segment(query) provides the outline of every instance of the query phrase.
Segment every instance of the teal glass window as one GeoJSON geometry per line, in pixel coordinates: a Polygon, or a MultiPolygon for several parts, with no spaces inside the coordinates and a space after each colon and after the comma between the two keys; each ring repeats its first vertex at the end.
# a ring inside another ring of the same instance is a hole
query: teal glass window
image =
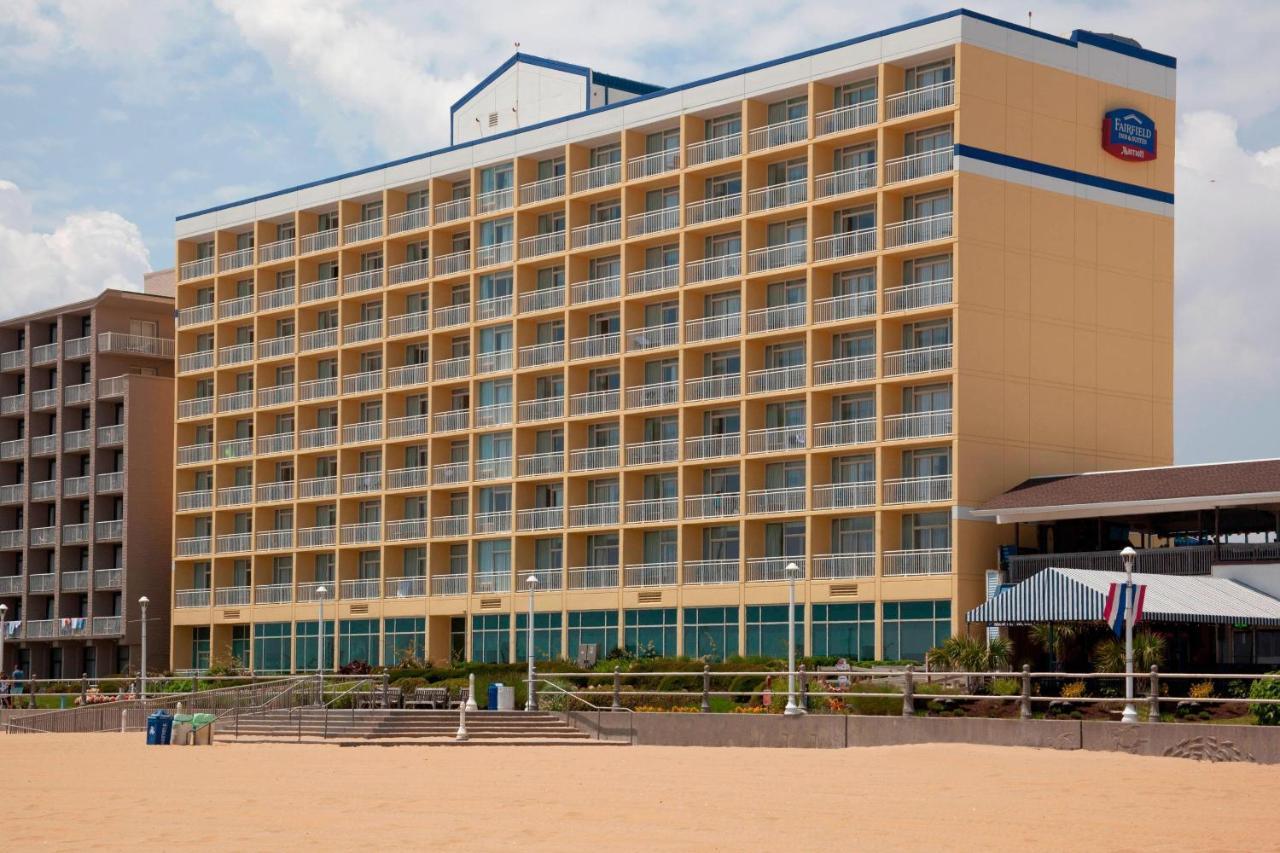
{"type": "Polygon", "coordinates": [[[426,617],[401,617],[384,619],[383,660],[389,667],[398,664],[402,657],[410,655],[420,661],[426,660],[426,617]]]}
{"type": "Polygon", "coordinates": [[[267,673],[288,673],[291,668],[291,624],[286,622],[277,623],[257,623],[253,626],[254,634],[254,651],[255,671],[267,673]]]}
{"type": "Polygon", "coordinates": [[[580,644],[596,644],[598,649],[598,658],[603,658],[618,647],[618,611],[599,610],[597,611],[572,611],[568,613],[568,635],[567,650],[569,659],[576,660],[580,644]]]}
{"type": "Polygon", "coordinates": [[[339,647],[339,663],[340,667],[358,659],[373,666],[379,665],[379,621],[374,618],[364,620],[342,620],[340,624],[339,647]]]}
{"type": "Polygon", "coordinates": [[[739,639],[739,615],[737,607],[705,607],[701,608],[685,608],[684,613],[684,655],[692,657],[705,657],[713,661],[720,661],[738,653],[739,639]]]}
{"type": "MultiPolygon", "coordinates": [[[[787,632],[787,605],[775,605],[773,606],[747,606],[746,611],[746,654],[750,656],[760,656],[781,659],[785,659],[788,653],[786,636],[787,632]]],[[[796,655],[804,654],[804,605],[795,605],[795,629],[796,655]]]]}
{"type": "Polygon", "coordinates": [[[506,614],[473,615],[472,622],[472,660],[476,662],[491,663],[508,663],[510,624],[510,616],[506,614]]]}
{"type": "Polygon", "coordinates": [[[675,608],[659,608],[655,609],[641,609],[624,611],[624,645],[628,652],[641,657],[673,657],[677,655],[677,612],[675,608]]]}
{"type": "MultiPolygon", "coordinates": [[[[314,621],[301,621],[295,624],[294,660],[297,672],[315,672],[318,655],[318,641],[319,622],[314,621]]],[[[334,642],[335,632],[335,622],[327,619],[324,624],[325,639],[324,646],[325,668],[329,672],[335,668],[334,659],[335,646],[334,642]]]]}
{"type": "Polygon", "coordinates": [[[815,604],[812,608],[812,653],[816,656],[841,657],[858,660],[873,660],[875,656],[875,625],[874,602],[845,604],[815,604]]]}
{"type": "MultiPolygon", "coordinates": [[[[535,612],[533,624],[533,645],[535,660],[550,660],[559,659],[562,655],[562,646],[561,637],[563,622],[562,614],[558,612],[542,613],[535,612]]],[[[527,660],[528,614],[519,612],[516,616],[516,662],[527,660]]]]}
{"type": "Polygon", "coordinates": [[[951,634],[951,603],[948,599],[934,601],[884,602],[882,606],[882,620],[884,657],[888,660],[912,660],[922,662],[928,650],[944,642],[951,634]]]}

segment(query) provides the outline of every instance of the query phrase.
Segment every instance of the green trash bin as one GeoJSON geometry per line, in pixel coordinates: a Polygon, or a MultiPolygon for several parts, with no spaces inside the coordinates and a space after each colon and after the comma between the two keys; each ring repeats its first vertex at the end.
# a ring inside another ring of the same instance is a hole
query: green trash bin
{"type": "Polygon", "coordinates": [[[214,723],[216,718],[213,714],[203,713],[198,713],[193,715],[193,738],[192,743],[195,745],[211,745],[213,741],[213,735],[214,723]]]}
{"type": "Polygon", "coordinates": [[[172,745],[189,745],[193,743],[193,716],[188,714],[175,714],[173,720],[173,732],[171,742],[172,745]]]}

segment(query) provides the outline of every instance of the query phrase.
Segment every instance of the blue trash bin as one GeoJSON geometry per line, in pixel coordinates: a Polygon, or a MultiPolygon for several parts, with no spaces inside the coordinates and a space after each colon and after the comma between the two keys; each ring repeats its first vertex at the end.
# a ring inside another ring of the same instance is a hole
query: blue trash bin
{"type": "Polygon", "coordinates": [[[163,724],[161,722],[161,716],[163,712],[157,711],[147,716],[146,745],[158,745],[160,742],[160,735],[163,724]]]}
{"type": "Polygon", "coordinates": [[[503,686],[501,683],[492,683],[488,686],[487,695],[486,710],[496,710],[498,706],[498,694],[499,688],[503,686]]]}
{"type": "Polygon", "coordinates": [[[162,710],[158,712],[160,728],[158,743],[160,745],[171,745],[173,722],[173,716],[166,711],[162,710]]]}

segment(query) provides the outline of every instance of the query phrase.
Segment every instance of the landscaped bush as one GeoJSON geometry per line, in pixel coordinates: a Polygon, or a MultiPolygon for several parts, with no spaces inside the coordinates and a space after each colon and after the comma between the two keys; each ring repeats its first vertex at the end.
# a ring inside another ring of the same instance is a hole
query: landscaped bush
{"type": "Polygon", "coordinates": [[[1201,700],[1213,698],[1215,693],[1213,681],[1205,681],[1192,684],[1187,695],[1194,700],[1201,700]]]}
{"type": "Polygon", "coordinates": [[[993,696],[1008,696],[1019,695],[1021,692],[1021,684],[1019,679],[1011,678],[999,678],[992,680],[990,686],[990,691],[993,696]]]}
{"type": "MultiPolygon", "coordinates": [[[[1262,678],[1254,681],[1249,693],[1250,698],[1257,699],[1280,699],[1280,678],[1262,678]]],[[[1257,719],[1259,725],[1266,725],[1271,726],[1280,725],[1280,705],[1268,704],[1251,704],[1250,709],[1257,719]]],[[[1280,676],[1280,671],[1267,674],[1280,676]]]]}
{"type": "Polygon", "coordinates": [[[1086,684],[1082,681],[1074,681],[1063,685],[1060,692],[1060,696],[1065,699],[1078,699],[1086,696],[1086,684]]]}

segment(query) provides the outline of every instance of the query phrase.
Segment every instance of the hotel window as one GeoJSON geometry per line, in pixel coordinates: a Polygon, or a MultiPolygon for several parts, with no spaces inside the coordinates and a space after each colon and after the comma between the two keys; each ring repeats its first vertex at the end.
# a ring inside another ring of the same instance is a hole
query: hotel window
{"type": "Polygon", "coordinates": [[[543,180],[555,177],[560,177],[564,175],[566,171],[565,161],[563,157],[559,157],[539,161],[537,164],[537,180],[543,180]]]}
{"type": "Polygon", "coordinates": [[[875,228],[875,209],[874,205],[838,210],[833,213],[833,234],[843,234],[857,232],[875,228]]]}
{"type": "Polygon", "coordinates": [[[906,260],[903,264],[903,273],[902,278],[904,285],[928,283],[952,279],[952,259],[950,255],[942,255],[906,260]]]}
{"type": "MultiPolygon", "coordinates": [[[[749,656],[759,656],[771,658],[786,658],[788,653],[787,634],[788,617],[786,605],[772,605],[768,606],[747,606],[746,611],[745,654],[749,656]]],[[[795,607],[795,643],[797,656],[804,655],[804,606],[798,603],[795,607]]]]}
{"type": "MultiPolygon", "coordinates": [[[[665,528],[660,530],[652,530],[644,532],[643,547],[643,561],[648,564],[657,563],[674,564],[677,560],[677,531],[673,528],[665,528]]],[[[672,495],[659,495],[663,497],[674,496],[674,476],[672,475],[672,495]]],[[[646,487],[649,479],[646,478],[646,487]]]]}
{"type": "Polygon", "coordinates": [[[907,513],[901,519],[902,545],[903,550],[945,550],[950,548],[950,515],[947,511],[922,513],[907,513]]]}
{"type": "Polygon", "coordinates": [[[326,670],[332,671],[334,667],[334,650],[335,622],[327,619],[324,624],[324,639],[322,644],[318,643],[319,623],[315,621],[300,621],[295,624],[295,667],[298,672],[314,672],[317,668],[317,659],[318,645],[322,645],[326,670]]]}
{"type": "MultiPolygon", "coordinates": [[[[424,496],[406,496],[403,501],[403,518],[413,520],[427,518],[427,502],[424,496]]],[[[425,554],[421,548],[408,548],[404,553],[404,566],[406,575],[416,574],[421,575],[420,571],[410,572],[411,565],[417,566],[420,560],[422,567],[425,567],[425,554]]]]}
{"type": "MultiPolygon", "coordinates": [[[[249,625],[232,625],[231,654],[234,661],[244,668],[248,668],[251,661],[252,640],[249,625]]],[[[126,671],[121,668],[121,672],[126,671]]]]}
{"type": "Polygon", "coordinates": [[[612,568],[617,566],[619,554],[617,534],[611,533],[607,534],[592,534],[587,537],[585,550],[586,556],[586,568],[612,568]]]}
{"type": "Polygon", "coordinates": [[[200,590],[207,590],[211,588],[211,564],[207,561],[198,561],[192,565],[193,588],[200,590]]]}
{"type": "MultiPolygon", "coordinates": [[[[806,409],[804,400],[793,400],[784,402],[767,404],[765,411],[765,427],[771,429],[777,429],[789,427],[803,427],[806,422],[806,409]]],[[[794,443],[795,447],[804,448],[804,438],[801,434],[794,443]]]]}
{"type": "Polygon", "coordinates": [[[871,79],[856,81],[835,86],[833,94],[834,106],[838,108],[873,102],[877,100],[876,79],[871,79]]]}
{"type": "Polygon", "coordinates": [[[449,545],[449,575],[467,574],[468,558],[467,545],[463,543],[449,545]]]}
{"type": "Polygon", "coordinates": [[[291,650],[292,640],[290,623],[258,623],[254,624],[254,646],[253,651],[254,671],[260,673],[288,673],[291,669],[291,650]]]}
{"type": "MultiPolygon", "coordinates": [[[[324,584],[332,584],[334,580],[335,555],[329,553],[321,553],[314,556],[314,582],[324,584]]],[[[332,589],[329,594],[332,595],[332,589]]]]}
{"type": "MultiPolygon", "coordinates": [[[[556,660],[562,658],[561,643],[561,632],[563,623],[562,614],[558,612],[543,613],[535,612],[533,624],[533,648],[535,660],[556,660]]],[[[518,613],[516,617],[516,660],[523,661],[527,659],[528,618],[526,613],[518,613]]]]}
{"type": "Polygon", "coordinates": [[[904,154],[909,155],[923,154],[928,152],[950,150],[953,146],[953,130],[951,125],[948,125],[910,132],[904,134],[903,142],[904,154]]]}
{"type": "Polygon", "coordinates": [[[679,438],[679,427],[676,415],[646,418],[643,424],[643,442],[674,441],[679,438]]]}
{"type": "Polygon", "coordinates": [[[621,215],[621,206],[619,201],[615,200],[592,203],[588,210],[588,222],[594,224],[606,223],[620,219],[621,215]]]}
{"type": "Polygon", "coordinates": [[[706,258],[718,258],[739,255],[741,251],[741,236],[737,233],[727,233],[705,237],[704,245],[704,254],[706,258]]]}
{"type": "Polygon", "coordinates": [[[460,200],[469,198],[471,194],[471,186],[469,180],[461,180],[454,183],[450,189],[450,196],[451,200],[460,200]]]}
{"type": "Polygon", "coordinates": [[[624,610],[624,647],[635,656],[643,658],[656,657],[673,657],[677,655],[677,612],[675,608],[624,610]]]}
{"type": "Polygon", "coordinates": [[[561,483],[539,483],[534,486],[533,508],[543,509],[561,507],[563,506],[563,487],[561,483]]]}
{"type": "Polygon", "coordinates": [[[704,181],[704,194],[706,199],[711,200],[740,194],[742,186],[740,171],[708,178],[704,181]]]}
{"type": "Polygon", "coordinates": [[[806,302],[806,281],[802,279],[771,283],[766,287],[766,307],[777,307],[801,304],[806,302]]]}
{"type": "Polygon", "coordinates": [[[607,422],[587,425],[587,448],[592,449],[610,448],[617,447],[619,443],[619,428],[617,422],[607,422]]]}
{"type": "Polygon", "coordinates": [[[510,616],[506,614],[487,614],[472,616],[472,661],[484,663],[508,663],[510,623],[510,616]]]}
{"type": "Polygon", "coordinates": [[[703,494],[737,494],[740,490],[739,470],[737,466],[706,469],[703,474],[703,494]]]}
{"type": "Polygon", "coordinates": [[[764,365],[766,369],[771,369],[789,367],[802,367],[806,364],[805,347],[803,340],[783,343],[766,345],[764,353],[764,365]]]}
{"type": "Polygon", "coordinates": [[[596,167],[615,164],[621,162],[621,148],[619,143],[612,143],[605,145],[596,147],[590,150],[590,167],[596,167]]]}
{"type": "Polygon", "coordinates": [[[344,620],[340,621],[339,652],[339,666],[346,665],[357,659],[373,666],[380,666],[379,651],[379,621],[375,619],[364,619],[362,620],[344,620]]]}
{"type": "Polygon", "coordinates": [[[903,219],[918,219],[950,213],[952,209],[952,197],[949,190],[942,191],[903,198],[903,219]]]}
{"type": "MultiPolygon", "coordinates": [[[[407,263],[427,260],[430,256],[429,245],[428,241],[420,241],[407,244],[405,247],[405,262],[407,263]]],[[[420,276],[414,276],[415,279],[420,276]]]]}
{"type": "Polygon", "coordinates": [[[479,247],[488,247],[512,242],[513,226],[511,218],[506,218],[498,220],[492,220],[479,223],[479,247]]]}
{"type": "Polygon", "coordinates": [[[796,96],[783,100],[768,105],[768,124],[771,125],[803,118],[807,116],[807,96],[796,96]]]}
{"type": "Polygon", "coordinates": [[[295,272],[291,270],[278,271],[275,275],[275,289],[279,290],[284,289],[293,289],[295,282],[295,272]]]}
{"type": "MultiPolygon", "coordinates": [[[[277,556],[272,558],[271,575],[271,583],[277,585],[292,585],[293,573],[293,558],[289,556],[277,556]]],[[[277,511],[287,514],[289,521],[285,527],[280,527],[281,521],[277,519],[277,529],[292,529],[292,510],[287,510],[277,511]]]]}
{"type": "Polygon", "coordinates": [[[735,561],[739,559],[739,533],[736,525],[723,525],[703,528],[703,549],[702,556],[704,560],[730,560],[735,561]]]}
{"type": "Polygon", "coordinates": [[[832,335],[832,359],[848,359],[875,356],[876,335],[874,329],[865,331],[836,333],[832,335]]]}
{"type": "Polygon", "coordinates": [[[510,513],[512,508],[511,489],[508,485],[500,487],[485,487],[478,489],[476,497],[477,513],[510,513]]]}
{"type": "Polygon", "coordinates": [[[476,575],[505,575],[511,572],[511,543],[509,539],[498,539],[496,540],[480,540],[475,543],[476,565],[476,575]]]}
{"type": "Polygon", "coordinates": [[[549,537],[535,540],[535,569],[539,572],[557,571],[563,568],[563,540],[559,537],[549,537]]]}
{"type": "Polygon", "coordinates": [[[254,244],[253,232],[244,232],[235,235],[235,245],[237,250],[252,248],[254,244]]]}
{"type": "Polygon", "coordinates": [[[885,660],[908,660],[922,662],[929,650],[945,642],[951,635],[951,603],[948,599],[935,601],[883,602],[882,607],[883,655],[885,660]]]}
{"type": "Polygon", "coordinates": [[[539,430],[535,435],[535,453],[562,453],[564,449],[564,434],[562,429],[555,429],[539,430]]]}
{"type": "Polygon", "coordinates": [[[741,115],[734,113],[719,116],[705,120],[704,127],[704,137],[709,140],[726,137],[741,133],[741,115]]]}
{"type": "Polygon", "coordinates": [[[740,374],[740,356],[738,350],[729,350],[708,353],[704,354],[704,377],[735,375],[740,374]]]}
{"type": "Polygon", "coordinates": [[[803,558],[805,554],[805,521],[769,522],[764,526],[765,556],[771,558],[803,558]]]}
{"type": "Polygon", "coordinates": [[[786,222],[776,222],[768,225],[766,231],[766,246],[777,246],[804,241],[806,237],[806,221],[802,219],[796,219],[786,222]]]}
{"type": "Polygon", "coordinates": [[[360,211],[360,221],[365,222],[380,219],[382,215],[383,206],[381,200],[372,202],[362,203],[360,211]]]}
{"type": "Polygon", "coordinates": [[[704,316],[709,318],[741,315],[741,299],[739,291],[734,290],[709,294],[704,297],[704,316]]]}
{"type": "Polygon", "coordinates": [[[905,387],[903,390],[903,411],[908,414],[934,412],[943,412],[951,410],[951,386],[947,384],[935,384],[931,385],[905,387]]]}
{"type": "Polygon", "coordinates": [[[201,671],[208,670],[210,663],[211,641],[210,636],[211,628],[207,626],[194,626],[192,630],[191,651],[191,666],[195,669],[201,671]]]}
{"type": "Polygon", "coordinates": [[[805,180],[808,173],[806,158],[801,157],[775,163],[768,164],[766,172],[766,182],[769,187],[792,182],[805,180]]]}
{"type": "Polygon", "coordinates": [[[817,657],[844,658],[861,661],[875,659],[875,631],[874,602],[850,604],[813,604],[812,609],[812,654],[817,657]]]}
{"type": "Polygon", "coordinates": [[[548,235],[563,232],[565,229],[565,214],[561,211],[556,211],[538,215],[536,233],[538,235],[548,235]]]}
{"type": "Polygon", "coordinates": [[[510,325],[481,328],[478,332],[478,349],[480,354],[494,354],[511,351],[512,345],[512,329],[510,325]]]}
{"type": "Polygon", "coordinates": [[[908,69],[905,74],[905,89],[910,90],[945,83],[953,80],[953,61],[949,59],[924,64],[908,69]]]}
{"type": "Polygon", "coordinates": [[[684,608],[684,655],[693,658],[703,657],[713,662],[717,662],[738,654],[739,638],[739,613],[736,607],[718,607],[684,608]]]}
{"type": "Polygon", "coordinates": [[[679,129],[674,128],[647,134],[645,140],[645,153],[650,154],[678,150],[680,146],[679,129]]]}
{"type": "Polygon", "coordinates": [[[379,250],[371,252],[362,253],[360,257],[360,272],[366,272],[383,269],[383,253],[379,250]]]}
{"type": "Polygon", "coordinates": [[[951,323],[949,319],[942,319],[908,324],[904,325],[902,337],[903,347],[907,349],[916,349],[947,345],[951,344],[951,323]]]}
{"type": "Polygon", "coordinates": [[[644,270],[660,269],[679,264],[679,248],[677,243],[668,245],[652,247],[645,249],[644,264],[644,270]]]}
{"type": "MultiPolygon", "coordinates": [[[[380,569],[381,557],[378,551],[360,551],[357,560],[357,578],[363,580],[372,580],[380,577],[380,569]]],[[[362,505],[360,510],[363,518],[366,507],[362,505]]],[[[375,510],[374,515],[379,513],[375,510]]]]}
{"type": "Polygon", "coordinates": [[[864,393],[848,394],[834,396],[831,401],[831,416],[833,421],[853,421],[870,419],[875,417],[875,396],[873,391],[864,393]]]}
{"type": "Polygon", "coordinates": [[[740,431],[740,413],[738,409],[727,409],[711,410],[704,413],[703,418],[703,434],[708,436],[737,435],[740,431]]]}
{"type": "Polygon", "coordinates": [[[399,618],[388,618],[384,620],[384,634],[383,659],[388,666],[398,665],[402,662],[414,661],[419,664],[426,659],[425,617],[401,617],[399,618]]]}
{"type": "Polygon", "coordinates": [[[595,611],[569,611],[568,616],[568,631],[567,658],[576,661],[580,646],[594,644],[597,648],[597,659],[603,659],[618,647],[618,612],[614,610],[599,610],[595,611]]]}
{"type": "Polygon", "coordinates": [[[462,252],[470,250],[470,231],[460,231],[453,234],[450,239],[451,247],[451,252],[462,252]]]}
{"type": "Polygon", "coordinates": [[[765,488],[769,490],[782,489],[802,489],[805,485],[805,462],[801,460],[771,463],[765,464],[765,488]]]}
{"type": "Polygon", "coordinates": [[[563,288],[564,284],[564,268],[560,266],[540,268],[537,272],[536,289],[538,290],[563,288]]]}
{"type": "Polygon", "coordinates": [[[406,194],[406,210],[411,211],[423,209],[429,206],[429,191],[425,189],[412,191],[406,194]]]}
{"type": "MultiPolygon", "coordinates": [[[[873,166],[876,162],[876,143],[865,143],[860,145],[848,146],[836,149],[833,153],[833,168],[836,172],[873,166]]],[[[858,187],[869,186],[875,181],[872,177],[865,185],[860,183],[858,187]]]]}
{"type": "Polygon", "coordinates": [[[509,162],[481,169],[479,175],[479,193],[482,194],[512,188],[514,181],[514,172],[512,164],[509,162]]]}
{"type": "MultiPolygon", "coordinates": [[[[211,258],[215,254],[214,241],[203,241],[196,244],[196,252],[195,256],[197,260],[211,258]]],[[[210,296],[212,292],[210,288],[210,296]]]]}
{"type": "Polygon", "coordinates": [[[830,535],[831,554],[862,554],[869,555],[874,553],[874,519],[870,516],[853,516],[832,519],[830,535]]]}

